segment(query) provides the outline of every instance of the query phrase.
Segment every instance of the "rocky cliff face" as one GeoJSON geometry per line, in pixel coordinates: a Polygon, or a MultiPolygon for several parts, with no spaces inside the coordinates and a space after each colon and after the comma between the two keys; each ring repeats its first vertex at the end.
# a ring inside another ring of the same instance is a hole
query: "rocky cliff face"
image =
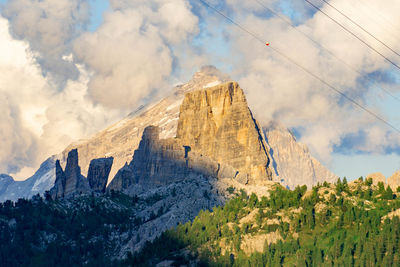
{"type": "Polygon", "coordinates": [[[124,184],[128,186],[135,184],[151,186],[165,185],[173,182],[180,181],[191,175],[199,175],[222,178],[232,178],[244,184],[255,184],[272,180],[272,173],[269,165],[270,161],[265,141],[256,121],[252,116],[247,104],[243,91],[236,82],[230,82],[210,88],[186,93],[181,107],[176,138],[159,139],[159,128],[155,126],[150,126],[145,129],[139,147],[134,154],[132,162],[128,166],[132,175],[131,180],[121,173],[110,183],[110,189],[122,190],[128,187],[120,187],[124,184]]]}
{"type": "Polygon", "coordinates": [[[236,82],[230,82],[210,88],[187,93],[181,106],[177,132],[177,138],[186,146],[190,147],[191,150],[211,158],[221,164],[225,164],[231,166],[237,171],[237,175],[245,176],[250,184],[255,184],[259,181],[268,180],[272,180],[272,174],[268,152],[268,149],[259,126],[249,110],[243,91],[236,82]]]}
{"type": "Polygon", "coordinates": [[[396,192],[398,187],[400,186],[400,171],[396,171],[398,172],[395,172],[392,176],[387,179],[387,182],[388,184],[394,192],[396,192]]]}
{"type": "Polygon", "coordinates": [[[381,173],[380,172],[369,174],[366,177],[366,179],[371,178],[374,185],[376,185],[380,182],[384,183],[385,186],[389,185],[394,192],[397,192],[397,189],[400,185],[400,171],[395,171],[391,176],[387,178],[381,173]]]}
{"type": "Polygon", "coordinates": [[[314,158],[310,154],[308,148],[303,144],[297,142],[295,137],[288,129],[278,122],[272,122],[263,128],[267,142],[270,148],[269,152],[272,159],[273,170],[278,178],[281,184],[292,189],[297,185],[306,184],[309,188],[314,185],[322,181],[333,182],[337,181],[338,177],[332,173],[314,158]]]}
{"type": "Polygon", "coordinates": [[[35,173],[35,174],[26,180],[22,181],[18,181],[7,179],[0,179],[0,186],[1,190],[0,193],[0,202],[8,200],[16,201],[20,198],[30,198],[37,194],[42,194],[54,186],[55,178],[55,157],[51,157],[44,161],[41,165],[39,169],[35,173]]]}
{"type": "MultiPolygon", "coordinates": [[[[55,160],[59,158],[61,167],[66,168],[68,153],[73,149],[77,149],[79,154],[78,164],[81,168],[83,176],[87,174],[92,159],[98,158],[115,157],[109,175],[109,182],[114,177],[120,177],[117,188],[127,188],[131,182],[130,178],[133,174],[132,166],[127,164],[132,160],[132,156],[139,146],[144,129],[150,125],[158,126],[160,140],[176,137],[180,110],[185,93],[193,92],[193,98],[198,90],[202,100],[195,104],[187,99],[187,107],[201,106],[202,111],[195,114],[188,107],[183,115],[183,123],[179,131],[184,143],[180,144],[190,147],[188,163],[191,167],[198,170],[206,168],[219,177],[234,177],[242,183],[254,183],[246,175],[251,172],[254,177],[263,177],[268,180],[270,171],[273,181],[277,179],[274,165],[281,165],[279,173],[283,173],[283,169],[290,168],[292,175],[298,166],[295,160],[287,160],[282,156],[280,161],[273,161],[271,156],[269,165],[267,154],[272,152],[268,146],[273,147],[273,151],[277,157],[277,150],[284,150],[297,141],[278,136],[287,132],[276,132],[277,138],[268,138],[268,145],[254,119],[251,127],[251,114],[248,110],[243,93],[228,89],[227,95],[217,97],[212,93],[206,93],[209,89],[230,79],[212,67],[204,67],[193,76],[192,80],[185,84],[175,87],[169,96],[154,104],[140,107],[126,118],[102,131],[86,140],[82,140],[69,146],[61,153],[45,161],[35,175],[23,182],[15,181],[8,185],[4,194],[0,194],[0,200],[11,199],[15,200],[21,197],[29,197],[38,193],[42,194],[53,186],[56,178],[55,160]],[[209,124],[203,126],[213,131],[217,136],[209,140],[210,133],[203,129],[201,123],[193,122],[194,129],[184,129],[189,117],[196,115],[203,120],[210,116],[209,124]],[[237,153],[244,145],[256,144],[241,155],[237,153]],[[258,163],[253,152],[262,156],[258,163]],[[239,160],[232,158],[236,152],[239,160]],[[235,137],[233,133],[235,129],[239,129],[235,137]],[[219,140],[228,140],[219,144],[219,140]],[[244,126],[243,121],[250,124],[244,126]],[[196,148],[201,151],[197,155],[196,148]],[[253,127],[257,130],[249,130],[253,127]],[[243,103],[238,105],[233,103],[243,103]]],[[[305,171],[308,167],[295,174],[304,178],[294,180],[293,184],[310,184],[317,180],[328,179],[323,167],[311,157],[314,171],[305,171]]],[[[291,159],[301,158],[305,154],[300,150],[293,149],[289,154],[291,159]]]]}
{"type": "Polygon", "coordinates": [[[376,185],[380,182],[384,183],[385,185],[386,183],[386,178],[382,173],[378,172],[370,174],[369,173],[366,177],[366,179],[367,179],[371,178],[374,185],[376,185]]]}
{"type": "Polygon", "coordinates": [[[65,196],[71,195],[78,192],[84,192],[88,191],[88,184],[86,179],[81,175],[81,171],[80,167],[78,163],[78,153],[77,149],[72,149],[68,154],[67,162],[66,167],[64,172],[65,178],[65,187],[64,192],[65,196]]]}
{"type": "Polygon", "coordinates": [[[53,198],[60,198],[64,197],[65,193],[66,181],[66,177],[64,172],[60,164],[60,162],[58,159],[56,162],[56,178],[54,186],[50,191],[51,194],[53,198]]]}
{"type": "Polygon", "coordinates": [[[5,193],[6,192],[9,185],[15,182],[13,178],[11,176],[4,174],[0,174],[0,195],[5,193]]]}
{"type": "Polygon", "coordinates": [[[66,197],[71,196],[78,193],[89,193],[89,185],[87,179],[81,175],[80,167],[78,164],[78,153],[76,149],[72,149],[68,154],[67,162],[66,167],[64,172],[62,168],[58,159],[56,162],[56,178],[54,187],[49,191],[53,198],[66,197]]]}
{"type": "Polygon", "coordinates": [[[129,115],[128,117],[98,133],[87,140],[82,140],[67,147],[62,153],[60,157],[61,165],[65,166],[68,153],[70,150],[76,148],[79,153],[79,164],[82,168],[83,175],[86,175],[91,160],[95,158],[111,157],[115,158],[110,173],[110,182],[120,168],[131,161],[134,151],[138,148],[144,128],[150,125],[158,126],[160,130],[160,138],[163,139],[175,137],[179,115],[180,106],[186,92],[200,89],[216,85],[230,79],[214,67],[210,66],[206,66],[196,73],[188,83],[177,86],[172,90],[171,94],[158,102],[140,107],[129,115]]]}
{"type": "Polygon", "coordinates": [[[81,170],[78,161],[78,153],[77,149],[74,149],[69,152],[65,170],[62,169],[59,159],[56,162],[56,179],[53,188],[51,188],[50,193],[53,198],[57,198],[68,197],[83,193],[97,192],[104,193],[105,191],[109,173],[113,162],[113,158],[107,158],[93,159],[90,164],[89,171],[89,175],[88,179],[81,175],[81,170]]]}
{"type": "Polygon", "coordinates": [[[90,164],[87,178],[89,183],[89,186],[93,191],[103,193],[105,192],[106,187],[109,175],[110,172],[113,164],[113,159],[112,157],[110,158],[105,158],[93,159],[90,164]]]}

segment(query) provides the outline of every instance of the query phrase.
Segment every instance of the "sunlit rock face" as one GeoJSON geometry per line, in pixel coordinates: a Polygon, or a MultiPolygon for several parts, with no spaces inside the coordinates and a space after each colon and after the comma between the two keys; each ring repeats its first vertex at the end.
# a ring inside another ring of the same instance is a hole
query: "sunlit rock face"
{"type": "Polygon", "coordinates": [[[272,172],[270,168],[270,161],[266,144],[257,122],[253,117],[249,108],[243,91],[236,82],[229,82],[210,88],[187,93],[181,106],[177,132],[177,137],[185,146],[189,146],[192,150],[211,158],[219,163],[228,165],[234,168],[240,176],[250,184],[255,184],[259,181],[272,180],[272,172]]]}
{"type": "Polygon", "coordinates": [[[297,142],[295,137],[288,129],[278,122],[272,122],[263,128],[263,130],[270,150],[269,150],[272,161],[273,170],[277,176],[280,183],[292,189],[298,185],[307,185],[309,188],[318,183],[323,183],[324,181],[331,182],[337,181],[338,177],[331,172],[313,157],[311,155],[306,145],[297,142]]]}
{"type": "MultiPolygon", "coordinates": [[[[139,107],[124,119],[88,138],[70,145],[61,153],[46,160],[32,177],[23,182],[0,178],[0,202],[9,199],[16,200],[21,197],[30,197],[38,193],[42,194],[54,186],[56,178],[56,160],[59,159],[59,169],[66,168],[68,155],[71,150],[76,149],[79,154],[78,165],[81,169],[81,174],[90,177],[89,172],[91,160],[99,158],[114,158],[108,178],[109,188],[119,189],[127,188],[136,183],[132,176],[140,177],[140,184],[152,181],[161,185],[166,181],[166,175],[146,170],[141,176],[132,167],[131,163],[135,150],[139,149],[137,157],[143,158],[136,163],[150,160],[154,166],[170,167],[152,159],[144,159],[146,155],[139,147],[145,129],[150,125],[158,127],[158,141],[153,141],[161,149],[154,158],[158,158],[165,153],[164,148],[172,146],[172,152],[167,149],[169,154],[183,162],[194,171],[220,178],[230,178],[247,185],[258,184],[271,179],[291,188],[297,185],[311,185],[323,180],[332,181],[337,178],[310,155],[306,146],[299,144],[286,128],[281,129],[261,127],[252,116],[242,90],[237,83],[233,82],[214,67],[206,66],[194,74],[189,82],[176,86],[161,100],[139,107]],[[154,178],[144,178],[148,171],[154,178]],[[109,184],[114,177],[119,179],[114,183],[109,184]],[[161,174],[160,178],[154,177],[161,174]]],[[[102,192],[104,180],[95,186],[102,192]]],[[[175,172],[172,181],[179,179],[175,172]]]]}
{"type": "Polygon", "coordinates": [[[378,172],[375,173],[367,174],[366,179],[372,179],[372,183],[375,185],[376,185],[380,182],[384,183],[385,185],[386,183],[386,178],[382,173],[378,172]]]}
{"type": "Polygon", "coordinates": [[[132,156],[134,152],[138,147],[144,130],[147,126],[153,125],[159,127],[159,134],[161,139],[172,138],[176,137],[176,132],[179,116],[180,106],[186,92],[210,87],[229,80],[229,77],[223,74],[214,67],[210,66],[205,66],[199,71],[195,73],[190,81],[184,84],[174,87],[170,94],[164,98],[156,102],[141,106],[135,110],[124,119],[99,132],[90,138],[76,142],[67,147],[62,153],[60,157],[61,165],[65,167],[68,152],[73,149],[78,149],[79,155],[79,164],[82,169],[82,174],[86,175],[88,172],[90,161],[95,158],[114,157],[113,165],[109,175],[109,183],[121,168],[132,160],[132,156]]]}
{"type": "Polygon", "coordinates": [[[130,171],[123,170],[125,174],[119,173],[110,185],[110,189],[122,190],[134,184],[149,185],[163,185],[182,180],[191,175],[201,175],[219,178],[229,178],[234,179],[243,184],[255,184],[272,180],[272,174],[269,165],[270,161],[265,141],[259,128],[249,109],[242,89],[234,82],[230,82],[193,92],[186,93],[181,107],[176,138],[159,139],[159,126],[150,126],[145,129],[138,148],[135,152],[132,161],[129,165],[130,171]],[[132,177],[131,181],[127,181],[126,173],[131,173],[132,177]]]}
{"type": "Polygon", "coordinates": [[[392,176],[387,179],[387,182],[389,186],[390,186],[393,191],[397,191],[397,189],[400,185],[400,171],[396,171],[392,176]]]}

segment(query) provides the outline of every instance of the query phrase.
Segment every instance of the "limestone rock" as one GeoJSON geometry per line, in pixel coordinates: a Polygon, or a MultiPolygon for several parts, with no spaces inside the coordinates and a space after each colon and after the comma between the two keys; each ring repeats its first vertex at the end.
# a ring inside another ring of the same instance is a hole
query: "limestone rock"
{"type": "Polygon", "coordinates": [[[132,168],[134,172],[135,183],[155,185],[164,185],[184,178],[188,171],[185,164],[185,150],[175,139],[169,139],[159,140],[159,128],[155,126],[149,126],[144,130],[142,140],[140,141],[139,148],[135,151],[132,162],[132,168]]]}
{"type": "Polygon", "coordinates": [[[176,138],[159,139],[159,127],[151,126],[145,128],[138,148],[135,152],[131,163],[123,171],[119,172],[111,183],[109,189],[123,190],[132,185],[136,184],[150,186],[164,185],[183,180],[191,175],[200,175],[213,177],[234,179],[243,184],[256,184],[265,181],[272,180],[272,175],[269,165],[269,157],[263,136],[249,109],[243,92],[235,81],[201,90],[187,93],[181,107],[176,138]]]}
{"type": "Polygon", "coordinates": [[[240,174],[241,180],[254,184],[260,181],[267,180],[272,180],[272,174],[270,166],[270,161],[265,141],[257,123],[248,107],[246,99],[242,90],[236,82],[229,82],[217,86],[201,90],[186,93],[185,97],[181,106],[177,132],[177,138],[186,146],[190,147],[192,151],[199,153],[212,159],[219,163],[232,166],[240,174]]]}
{"type": "Polygon", "coordinates": [[[6,192],[9,185],[14,183],[14,179],[10,176],[5,174],[0,174],[0,194],[4,194],[6,192]]]}
{"type": "Polygon", "coordinates": [[[66,177],[64,171],[63,171],[59,160],[57,160],[56,163],[56,178],[54,186],[50,191],[51,194],[54,199],[64,197],[65,191],[66,181],[66,177]]]}
{"type": "Polygon", "coordinates": [[[192,174],[215,175],[217,170],[217,163],[203,158],[196,155],[192,156],[193,153],[188,151],[179,141],[179,139],[159,139],[159,127],[155,126],[148,126],[144,131],[138,148],[134,153],[133,158],[130,164],[121,169],[111,183],[108,189],[120,190],[129,188],[132,185],[138,184],[142,186],[152,187],[162,185],[166,185],[177,181],[181,181],[192,174]]]}
{"type": "Polygon", "coordinates": [[[87,179],[83,176],[81,174],[80,168],[78,164],[78,153],[76,149],[69,151],[65,171],[63,171],[59,160],[56,161],[56,179],[54,187],[50,191],[53,198],[71,196],[75,194],[86,193],[90,192],[89,185],[87,179]]]}
{"type": "Polygon", "coordinates": [[[378,172],[377,173],[373,173],[366,176],[366,179],[371,178],[372,178],[373,184],[376,185],[380,182],[384,182],[382,183],[386,184],[386,178],[382,173],[378,172]]]}
{"type": "Polygon", "coordinates": [[[54,186],[55,180],[55,167],[56,157],[50,157],[42,163],[37,171],[29,178],[23,181],[14,180],[6,179],[0,179],[0,202],[3,202],[7,200],[17,201],[20,198],[24,198],[28,199],[35,195],[39,194],[43,195],[45,191],[49,190],[54,186]]]}
{"type": "MultiPolygon", "coordinates": [[[[220,178],[228,178],[235,179],[243,183],[247,183],[247,175],[238,176],[238,171],[229,165],[219,163],[212,159],[195,151],[192,151],[188,146],[184,146],[180,139],[176,138],[164,139],[159,139],[159,127],[155,126],[149,126],[144,130],[141,142],[134,154],[131,163],[124,166],[117,174],[108,187],[109,190],[124,190],[129,188],[133,185],[142,188],[151,188],[162,185],[167,185],[176,182],[182,181],[190,177],[198,176],[220,178]]],[[[130,192],[135,189],[129,189],[130,192]]]]}
{"type": "Polygon", "coordinates": [[[310,155],[308,148],[303,144],[297,142],[295,136],[285,127],[281,123],[274,121],[276,122],[271,122],[263,128],[266,140],[269,146],[269,153],[272,159],[272,165],[275,173],[281,184],[292,189],[298,185],[305,185],[309,188],[315,185],[319,182],[322,183],[325,181],[333,183],[337,181],[338,177],[331,172],[318,161],[310,155]]]}
{"type": "Polygon", "coordinates": [[[195,73],[190,81],[182,85],[177,86],[171,90],[171,94],[163,99],[149,105],[141,106],[124,119],[99,132],[93,136],[87,139],[81,140],[68,146],[62,153],[60,157],[62,166],[65,167],[68,152],[76,148],[79,153],[79,164],[82,168],[82,174],[86,175],[89,168],[90,161],[96,158],[113,157],[114,161],[111,169],[109,182],[114,178],[119,169],[132,160],[132,155],[139,145],[143,131],[147,126],[154,125],[159,127],[161,139],[172,138],[176,136],[176,132],[180,107],[185,93],[191,91],[209,87],[229,80],[229,77],[223,74],[212,66],[205,66],[199,71],[195,73]]]}
{"type": "Polygon", "coordinates": [[[394,192],[396,192],[398,187],[400,186],[400,171],[396,171],[398,172],[395,172],[392,176],[387,179],[387,182],[388,184],[394,192]]]}
{"type": "Polygon", "coordinates": [[[100,192],[104,193],[106,188],[107,183],[109,174],[110,173],[113,162],[113,158],[111,157],[109,158],[105,158],[93,159],[90,164],[87,178],[89,183],[90,189],[96,192],[100,192]]]}
{"type": "Polygon", "coordinates": [[[79,193],[88,192],[89,187],[88,184],[87,180],[81,175],[81,170],[79,165],[78,164],[78,153],[77,149],[72,149],[68,154],[67,162],[64,174],[65,174],[66,179],[65,190],[65,196],[70,195],[75,193],[79,193]]]}
{"type": "Polygon", "coordinates": [[[132,185],[135,184],[133,171],[130,166],[126,163],[125,166],[118,171],[114,178],[108,186],[107,188],[108,190],[112,190],[121,191],[128,188],[132,185]]]}

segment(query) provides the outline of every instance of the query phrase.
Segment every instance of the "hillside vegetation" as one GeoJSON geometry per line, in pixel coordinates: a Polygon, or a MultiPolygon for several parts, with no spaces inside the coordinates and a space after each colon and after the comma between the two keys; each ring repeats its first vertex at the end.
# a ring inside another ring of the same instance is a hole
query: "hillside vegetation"
{"type": "Polygon", "coordinates": [[[263,197],[259,199],[253,194],[249,196],[243,191],[237,193],[237,197],[231,200],[223,207],[216,207],[212,211],[201,211],[195,219],[166,232],[152,243],[148,243],[141,253],[129,256],[125,263],[135,266],[153,266],[159,263],[175,266],[185,265],[200,266],[400,266],[400,223],[399,216],[400,201],[389,187],[385,188],[383,184],[373,185],[371,179],[366,181],[360,179],[349,185],[345,179],[334,184],[326,183],[313,187],[311,191],[306,191],[306,187],[297,187],[293,192],[277,185],[270,193],[270,198],[263,197]]]}
{"type": "Polygon", "coordinates": [[[364,181],[360,180],[350,183],[340,180],[335,184],[326,183],[313,187],[309,192],[305,186],[289,190],[277,184],[272,187],[268,197],[259,198],[254,194],[249,195],[232,187],[226,190],[235,197],[222,206],[214,207],[212,211],[201,211],[195,219],[165,232],[151,243],[147,242],[140,252],[121,255],[123,248],[133,239],[141,238],[134,234],[140,225],[165,215],[165,208],[145,216],[137,216],[141,206],[152,206],[160,201],[161,196],[148,198],[132,197],[113,191],[103,195],[84,195],[69,199],[53,200],[48,196],[43,199],[37,196],[30,200],[9,201],[0,204],[0,266],[183,266],[400,266],[400,200],[392,190],[381,183],[373,185],[371,180],[364,181]]]}

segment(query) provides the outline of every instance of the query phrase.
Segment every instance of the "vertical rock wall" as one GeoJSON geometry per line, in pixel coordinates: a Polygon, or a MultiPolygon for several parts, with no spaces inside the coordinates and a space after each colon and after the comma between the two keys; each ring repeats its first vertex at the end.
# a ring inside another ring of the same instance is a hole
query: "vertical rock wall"
{"type": "Polygon", "coordinates": [[[181,106],[177,132],[177,138],[186,146],[190,146],[192,150],[209,157],[219,163],[226,164],[231,166],[238,171],[238,175],[247,175],[249,183],[255,183],[265,180],[272,180],[272,173],[269,165],[270,161],[265,141],[258,125],[250,111],[243,91],[236,82],[229,82],[211,88],[187,93],[181,106]]]}

